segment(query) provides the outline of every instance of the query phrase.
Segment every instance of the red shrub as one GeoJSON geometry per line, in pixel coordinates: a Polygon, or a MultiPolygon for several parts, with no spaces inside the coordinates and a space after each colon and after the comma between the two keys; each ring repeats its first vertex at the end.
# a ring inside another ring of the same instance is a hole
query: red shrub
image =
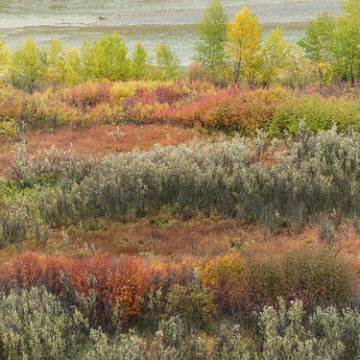
{"type": "Polygon", "coordinates": [[[71,88],[64,88],[60,90],[61,97],[68,105],[85,110],[88,107],[92,107],[98,104],[105,102],[109,102],[110,100],[112,83],[103,79],[102,81],[97,83],[89,81],[81,83],[71,88]]]}
{"type": "Polygon", "coordinates": [[[125,317],[139,315],[141,310],[141,304],[150,290],[151,270],[146,268],[139,259],[125,256],[121,256],[115,260],[111,259],[108,255],[94,257],[89,259],[75,260],[72,262],[71,275],[71,280],[74,287],[79,291],[87,295],[89,294],[90,290],[94,290],[100,300],[107,304],[115,305],[119,305],[125,317]]]}
{"type": "Polygon", "coordinates": [[[178,101],[185,98],[189,95],[189,92],[184,89],[180,88],[178,89],[174,87],[166,86],[160,86],[155,90],[154,94],[157,101],[162,104],[162,103],[166,103],[170,105],[172,105],[178,101]]]}
{"type": "Polygon", "coordinates": [[[5,266],[6,271],[1,271],[1,282],[7,287],[14,285],[26,288],[29,288],[40,285],[45,285],[48,290],[57,294],[60,294],[62,290],[61,277],[61,273],[66,274],[69,270],[70,261],[64,257],[49,257],[49,256],[32,253],[26,253],[15,258],[10,265],[5,266]]]}
{"type": "Polygon", "coordinates": [[[204,96],[197,101],[188,103],[178,110],[175,116],[177,120],[190,126],[197,126],[201,125],[206,127],[222,129],[236,130],[240,131],[244,134],[252,134],[259,128],[267,128],[271,120],[276,107],[286,96],[286,92],[281,89],[266,89],[256,90],[232,88],[213,94],[204,96]]]}

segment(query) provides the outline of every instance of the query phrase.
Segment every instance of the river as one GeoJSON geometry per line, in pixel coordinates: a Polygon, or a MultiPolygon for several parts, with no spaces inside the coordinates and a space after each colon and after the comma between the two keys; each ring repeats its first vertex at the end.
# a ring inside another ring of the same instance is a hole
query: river
{"type": "MultiPolygon", "coordinates": [[[[195,24],[200,18],[209,0],[90,0],[86,1],[72,0],[0,0],[0,35],[6,38],[9,45],[17,48],[30,34],[39,45],[45,44],[51,37],[59,38],[64,44],[72,46],[81,46],[83,39],[92,40],[106,33],[119,32],[131,50],[135,42],[142,42],[148,49],[152,49],[155,44],[163,41],[169,43],[179,56],[183,65],[190,63],[196,38],[196,28],[195,24]]],[[[308,21],[321,11],[328,10],[336,15],[340,13],[339,0],[310,0],[304,1],[282,0],[223,0],[222,5],[231,18],[245,5],[255,12],[264,27],[265,32],[277,25],[281,25],[288,40],[293,43],[301,37],[308,21]]]]}

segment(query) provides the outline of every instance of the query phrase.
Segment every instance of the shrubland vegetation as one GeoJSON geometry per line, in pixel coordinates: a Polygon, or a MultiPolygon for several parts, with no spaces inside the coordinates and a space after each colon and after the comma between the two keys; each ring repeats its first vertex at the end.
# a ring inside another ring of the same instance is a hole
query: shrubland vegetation
{"type": "Polygon", "coordinates": [[[156,123],[192,127],[202,127],[211,130],[221,130],[229,133],[238,132],[246,136],[255,136],[257,130],[264,130],[272,137],[285,137],[289,135],[298,135],[300,131],[299,125],[303,122],[310,131],[330,130],[335,124],[340,131],[351,130],[359,131],[360,113],[357,90],[346,89],[342,92],[335,89],[321,89],[322,94],[312,88],[297,91],[275,87],[267,89],[252,89],[247,86],[225,89],[219,89],[209,82],[196,81],[190,82],[184,80],[172,82],[155,81],[151,82],[133,81],[124,83],[107,81],[82,83],[73,87],[61,88],[57,90],[48,89],[44,92],[36,91],[30,94],[9,86],[0,88],[0,139],[5,140],[17,140],[21,132],[36,129],[51,131],[66,127],[77,129],[108,125],[135,124],[139,125],[156,123]]]}
{"type": "Polygon", "coordinates": [[[359,358],[360,319],[358,278],[359,274],[358,246],[360,201],[360,113],[358,84],[359,0],[342,1],[343,14],[336,19],[328,13],[319,14],[309,25],[302,40],[296,45],[289,44],[278,27],[265,35],[256,16],[245,7],[229,22],[219,0],[212,0],[198,25],[199,37],[195,47],[194,62],[186,69],[180,67],[179,59],[167,43],[157,44],[152,55],[140,42],[136,44],[131,54],[119,34],[107,35],[90,43],[85,41],[80,49],[66,48],[56,38],[40,49],[30,37],[19,49],[10,50],[4,40],[0,40],[0,136],[2,148],[14,152],[6,179],[0,179],[0,359],[219,359],[329,359],[350,360],[359,358]],[[161,124],[172,129],[196,128],[203,137],[182,145],[156,146],[149,150],[132,149],[94,158],[81,156],[72,149],[63,151],[53,147],[31,154],[26,141],[36,130],[40,135],[62,128],[79,129],[110,126],[106,136],[119,146],[126,137],[125,128],[130,124],[146,132],[149,124],[161,124]],[[213,238],[205,247],[191,230],[199,219],[237,229],[229,239],[213,238]],[[180,220],[188,248],[173,256],[180,244],[172,244],[165,234],[180,220]],[[102,254],[91,241],[97,236],[122,251],[102,254]],[[254,247],[242,230],[250,227],[263,234],[263,242],[254,247]],[[129,239],[145,222],[150,225],[151,239],[129,239]],[[132,232],[109,234],[117,225],[136,229],[132,232]],[[49,247],[59,241],[71,256],[62,256],[62,247],[49,247]],[[157,237],[161,240],[162,251],[150,242],[157,237]],[[314,231],[318,239],[316,243],[304,235],[314,231]],[[284,249],[280,237],[288,237],[288,249],[284,249]],[[87,240],[80,244],[74,233],[87,240]]]}
{"type": "MultiPolygon", "coordinates": [[[[1,247],[16,246],[19,250],[31,239],[44,248],[55,228],[81,227],[90,222],[96,224],[158,215],[166,211],[167,216],[181,216],[188,219],[200,215],[239,219],[243,223],[256,223],[276,234],[284,231],[299,232],[308,224],[320,222],[322,247],[318,250],[287,251],[282,254],[255,258],[244,258],[241,254],[241,239],[231,251],[220,256],[187,257],[177,262],[146,259],[127,255],[116,257],[101,255],[79,259],[24,253],[1,265],[0,279],[5,305],[18,309],[25,296],[36,296],[37,301],[54,302],[36,316],[29,313],[1,331],[5,338],[25,323],[18,336],[37,342],[51,342],[47,334],[35,330],[37,325],[52,322],[59,339],[56,349],[43,347],[41,351],[82,358],[109,356],[129,358],[126,348],[135,349],[134,359],[143,354],[144,358],[175,356],[193,359],[196,353],[202,359],[244,356],[273,359],[288,354],[289,359],[298,352],[298,357],[333,354],[339,359],[350,359],[357,352],[358,318],[358,290],[355,284],[358,269],[350,265],[332,248],[338,242],[336,232],[344,221],[358,223],[359,188],[358,183],[359,135],[338,133],[334,129],[313,134],[304,130],[297,140],[267,142],[265,134],[260,132],[254,139],[236,137],[211,143],[194,142],[176,147],[159,147],[147,152],[137,150],[96,160],[80,160],[71,152],[63,154],[53,149],[34,158],[27,156],[25,145],[19,145],[13,168],[12,178],[8,180],[2,196],[1,247]],[[64,323],[51,321],[51,317],[60,317],[64,323]],[[211,346],[206,340],[209,335],[214,338],[211,346]],[[274,148],[278,155],[268,160],[274,148]],[[177,339],[175,345],[165,338],[177,339]]],[[[4,351],[10,359],[32,351],[18,338],[23,347],[4,341],[4,351]]],[[[63,231],[64,241],[71,246],[71,241],[63,231]]]]}
{"type": "MultiPolygon", "coordinates": [[[[360,136],[356,133],[340,134],[334,129],[327,131],[322,131],[315,135],[305,131],[295,140],[267,142],[265,133],[259,132],[256,138],[249,140],[236,135],[231,141],[221,139],[210,144],[195,140],[188,145],[157,147],[149,151],[136,150],[118,155],[112,154],[100,159],[79,160],[73,152],[61,153],[54,148],[34,156],[28,156],[25,145],[19,145],[12,168],[12,179],[8,180],[8,189],[13,189],[8,197],[4,191],[4,202],[22,202],[21,197],[28,203],[18,207],[14,214],[10,203],[3,222],[25,223],[18,228],[24,229],[27,216],[38,217],[50,226],[65,224],[76,224],[86,219],[96,220],[102,218],[114,219],[123,221],[158,214],[165,210],[188,218],[198,214],[234,217],[244,222],[261,224],[276,233],[285,227],[289,230],[301,229],[305,224],[315,222],[322,213],[334,213],[334,223],[340,223],[347,218],[356,220],[359,212],[359,151],[360,136]],[[27,213],[19,217],[19,209],[23,209],[27,213]]],[[[12,235],[4,235],[3,240],[7,237],[12,240],[12,235]]]]}

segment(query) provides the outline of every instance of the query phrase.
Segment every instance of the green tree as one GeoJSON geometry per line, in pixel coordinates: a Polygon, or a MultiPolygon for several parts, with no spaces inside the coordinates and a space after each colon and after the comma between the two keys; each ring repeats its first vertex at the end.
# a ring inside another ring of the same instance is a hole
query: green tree
{"type": "Polygon", "coordinates": [[[312,66],[309,61],[305,58],[304,54],[300,46],[296,44],[292,46],[291,52],[290,52],[286,67],[281,71],[281,83],[292,88],[304,87],[312,82],[313,79],[311,75],[312,73],[312,66]]]}
{"type": "Polygon", "coordinates": [[[245,7],[236,14],[232,22],[228,22],[227,26],[228,28],[228,39],[227,48],[233,64],[233,79],[236,84],[242,79],[248,79],[252,77],[260,60],[259,55],[261,47],[260,40],[262,29],[258,22],[258,18],[247,9],[249,8],[245,7]]]}
{"type": "Polygon", "coordinates": [[[77,48],[72,48],[68,47],[66,51],[64,58],[64,65],[63,63],[64,69],[63,68],[64,74],[64,80],[67,85],[74,85],[78,83],[81,79],[82,68],[81,59],[79,55],[79,52],[77,48]]]}
{"type": "Polygon", "coordinates": [[[299,42],[299,44],[304,51],[306,56],[314,67],[322,82],[328,80],[331,75],[331,64],[335,63],[334,54],[334,42],[335,22],[335,18],[327,12],[323,12],[312,20],[305,31],[305,35],[299,42]]]}
{"type": "Polygon", "coordinates": [[[69,47],[65,50],[61,42],[56,39],[51,39],[48,46],[44,46],[42,52],[42,56],[44,64],[44,77],[49,83],[73,85],[77,84],[81,79],[81,60],[79,54],[78,49],[69,47]]]}
{"type": "Polygon", "coordinates": [[[128,80],[130,73],[130,62],[127,56],[128,50],[120,35],[116,33],[109,35],[105,35],[93,42],[92,46],[86,41],[84,41],[81,54],[84,68],[84,77],[87,79],[92,79],[96,80],[100,79],[117,80],[128,80]]]}
{"type": "Polygon", "coordinates": [[[199,39],[195,44],[195,55],[194,59],[200,62],[209,72],[210,78],[213,82],[216,82],[225,66],[226,51],[225,46],[227,39],[226,30],[227,32],[226,23],[228,18],[221,4],[220,0],[211,0],[208,6],[205,10],[203,16],[198,24],[197,24],[199,32],[199,39]]]}
{"type": "Polygon", "coordinates": [[[159,80],[172,80],[176,78],[178,74],[179,70],[180,60],[176,53],[171,49],[170,45],[164,43],[156,44],[155,49],[156,59],[157,71],[157,75],[156,75],[159,80]]]}
{"type": "Polygon", "coordinates": [[[273,82],[277,80],[279,76],[281,71],[285,69],[289,64],[291,54],[293,47],[287,43],[287,39],[283,37],[281,28],[277,27],[276,29],[271,31],[266,37],[263,44],[261,52],[261,60],[262,64],[261,68],[260,79],[264,86],[269,86],[273,82]]]}
{"type": "Polygon", "coordinates": [[[65,78],[64,69],[64,53],[63,46],[60,40],[51,38],[48,46],[44,46],[42,50],[42,60],[44,64],[44,78],[48,81],[54,83],[60,83],[64,82],[64,76],[65,78]]]}
{"type": "Polygon", "coordinates": [[[147,68],[147,61],[148,59],[147,52],[144,46],[140,43],[135,43],[135,47],[132,53],[131,64],[131,76],[135,79],[142,79],[146,76],[147,68]]]}
{"type": "Polygon", "coordinates": [[[334,34],[335,41],[334,52],[336,59],[336,70],[343,80],[349,81],[353,84],[360,74],[360,0],[345,0],[341,2],[344,13],[337,19],[334,34]]]}
{"type": "Polygon", "coordinates": [[[7,46],[5,40],[6,39],[0,38],[0,80],[6,76],[9,64],[10,58],[10,50],[7,46]]]}
{"type": "Polygon", "coordinates": [[[10,79],[14,85],[26,90],[32,91],[37,84],[43,80],[43,72],[44,68],[41,56],[41,52],[36,44],[33,40],[31,36],[29,36],[20,49],[18,49],[12,54],[11,59],[11,64],[9,70],[10,79]]]}

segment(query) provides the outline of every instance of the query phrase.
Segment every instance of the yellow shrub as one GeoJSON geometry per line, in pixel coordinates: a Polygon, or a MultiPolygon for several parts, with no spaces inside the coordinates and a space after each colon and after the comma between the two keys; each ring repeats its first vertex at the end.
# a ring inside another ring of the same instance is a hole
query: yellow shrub
{"type": "Polygon", "coordinates": [[[130,81],[132,82],[120,82],[114,83],[111,89],[110,96],[111,102],[118,104],[120,103],[122,99],[126,97],[135,95],[138,88],[138,86],[137,82],[130,81]]]}
{"type": "Polygon", "coordinates": [[[13,120],[9,120],[11,121],[6,121],[0,122],[0,140],[5,140],[5,141],[14,139],[16,137],[17,133],[17,125],[15,121],[13,120]]]}
{"type": "Polygon", "coordinates": [[[239,253],[229,253],[224,256],[220,256],[210,259],[206,258],[199,260],[195,263],[195,267],[197,270],[203,283],[211,288],[217,287],[219,283],[225,280],[228,282],[235,282],[239,281],[241,275],[244,269],[244,263],[239,253]]]}

